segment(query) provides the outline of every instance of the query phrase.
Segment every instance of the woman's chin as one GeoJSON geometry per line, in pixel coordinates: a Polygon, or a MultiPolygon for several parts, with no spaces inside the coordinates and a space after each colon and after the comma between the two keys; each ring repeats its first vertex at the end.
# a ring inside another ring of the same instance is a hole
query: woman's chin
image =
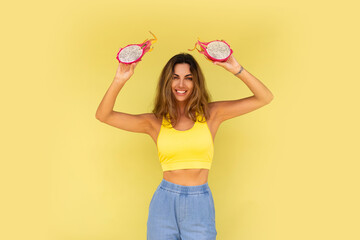
{"type": "Polygon", "coordinates": [[[188,99],[188,97],[186,96],[175,96],[176,101],[179,102],[186,102],[188,99]]]}
{"type": "Polygon", "coordinates": [[[186,98],[182,98],[182,99],[177,98],[175,99],[179,102],[186,102],[188,100],[186,98]]]}

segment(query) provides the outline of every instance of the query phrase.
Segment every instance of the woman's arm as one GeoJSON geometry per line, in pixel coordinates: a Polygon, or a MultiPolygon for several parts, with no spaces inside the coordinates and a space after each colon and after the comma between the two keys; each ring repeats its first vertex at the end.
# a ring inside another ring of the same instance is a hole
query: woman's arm
{"type": "Polygon", "coordinates": [[[137,64],[138,63],[128,64],[119,63],[119,65],[113,81],[102,100],[96,112],[96,118],[101,121],[101,120],[106,118],[113,112],[113,108],[118,94],[127,81],[128,81],[133,74],[134,73],[134,69],[137,64]]]}
{"type": "Polygon", "coordinates": [[[136,66],[138,62],[131,64],[127,64],[119,63],[117,71],[113,81],[110,86],[97,109],[95,117],[100,121],[112,126],[128,131],[135,132],[148,133],[151,126],[151,114],[146,113],[144,114],[139,114],[135,115],[126,113],[113,111],[116,99],[120,91],[133,74],[136,66]]]}
{"type": "Polygon", "coordinates": [[[241,66],[236,60],[232,54],[226,62],[214,62],[215,65],[221,66],[231,73],[234,74],[244,82],[255,95],[248,97],[236,100],[212,102],[211,104],[219,121],[221,122],[231,118],[233,118],[249,112],[259,108],[271,102],[274,97],[270,90],[258,79],[243,68],[243,70],[239,73],[241,66]]]}
{"type": "Polygon", "coordinates": [[[234,74],[244,82],[254,94],[254,97],[261,101],[265,103],[269,103],[273,98],[273,96],[270,90],[258,79],[250,73],[245,69],[244,70],[244,67],[240,74],[236,74],[241,70],[241,66],[237,61],[233,55],[232,54],[226,62],[214,62],[215,65],[219,65],[221,66],[233,74],[234,74]]]}

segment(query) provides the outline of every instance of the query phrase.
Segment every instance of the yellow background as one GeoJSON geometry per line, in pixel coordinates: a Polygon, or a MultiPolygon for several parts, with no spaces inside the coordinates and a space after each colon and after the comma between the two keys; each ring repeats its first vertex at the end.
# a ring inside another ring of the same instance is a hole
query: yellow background
{"type": "MultiPolygon", "coordinates": [[[[275,98],[269,105],[223,123],[216,134],[214,158],[208,181],[214,196],[218,239],[277,240],[360,239],[359,156],[359,28],[358,5],[353,1],[187,1],[72,1],[20,1],[2,4],[0,17],[1,23],[1,174],[0,239],[89,240],[146,239],[146,221],[151,197],[163,177],[154,142],[148,135],[124,131],[99,122],[95,117],[96,109],[114,77],[118,63],[115,58],[119,48],[131,43],[139,43],[151,36],[148,31],[152,31],[158,38],[153,51],[145,55],[118,96],[114,110],[135,114],[151,112],[160,70],[170,57],[193,47],[198,37],[204,41],[223,39],[229,43],[238,62],[271,90],[275,98]]],[[[214,101],[238,99],[253,95],[245,84],[222,68],[211,64],[195,50],[193,54],[204,71],[208,88],[214,101]]]]}

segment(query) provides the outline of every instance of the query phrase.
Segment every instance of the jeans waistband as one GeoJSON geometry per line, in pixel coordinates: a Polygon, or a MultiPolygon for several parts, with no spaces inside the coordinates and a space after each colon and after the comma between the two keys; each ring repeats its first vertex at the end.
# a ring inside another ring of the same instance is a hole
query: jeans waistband
{"type": "Polygon", "coordinates": [[[161,184],[160,182],[159,187],[176,193],[187,194],[196,194],[208,192],[210,191],[210,189],[207,182],[205,184],[192,186],[186,186],[173,183],[168,181],[164,179],[162,179],[161,184]]]}

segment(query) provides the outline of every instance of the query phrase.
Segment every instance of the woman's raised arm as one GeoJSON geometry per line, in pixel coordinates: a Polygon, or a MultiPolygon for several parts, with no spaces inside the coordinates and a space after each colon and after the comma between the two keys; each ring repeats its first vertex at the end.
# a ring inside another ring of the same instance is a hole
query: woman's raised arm
{"type": "Polygon", "coordinates": [[[240,99],[235,100],[212,102],[211,104],[216,116],[218,121],[221,122],[247,113],[255,110],[265,105],[270,103],[274,97],[272,93],[261,81],[251,74],[239,64],[232,54],[226,62],[214,62],[214,64],[222,67],[239,78],[244,82],[254,95],[240,99]]]}
{"type": "Polygon", "coordinates": [[[110,86],[97,109],[95,117],[100,121],[115,127],[128,131],[146,133],[148,133],[151,125],[150,118],[150,114],[140,114],[134,115],[126,113],[113,111],[116,99],[121,89],[134,73],[134,70],[138,62],[130,64],[119,63],[116,74],[113,81],[110,86]]]}

